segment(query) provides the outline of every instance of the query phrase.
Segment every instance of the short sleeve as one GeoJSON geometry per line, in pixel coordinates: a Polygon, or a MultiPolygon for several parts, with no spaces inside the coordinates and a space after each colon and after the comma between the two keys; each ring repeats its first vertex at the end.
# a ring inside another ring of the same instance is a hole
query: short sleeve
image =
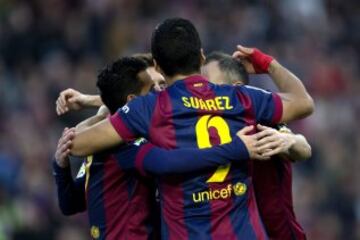
{"type": "Polygon", "coordinates": [[[151,120],[153,110],[155,106],[156,98],[156,94],[147,94],[149,95],[137,97],[133,100],[121,108],[115,113],[110,117],[110,121],[113,126],[117,132],[125,142],[133,141],[139,137],[147,137],[149,127],[151,120]]]}
{"type": "Polygon", "coordinates": [[[246,95],[250,97],[252,103],[252,107],[255,114],[256,121],[261,124],[268,125],[274,125],[279,123],[281,119],[283,110],[282,102],[280,97],[278,94],[274,93],[258,88],[250,86],[242,86],[240,91],[244,91],[246,95]]]}

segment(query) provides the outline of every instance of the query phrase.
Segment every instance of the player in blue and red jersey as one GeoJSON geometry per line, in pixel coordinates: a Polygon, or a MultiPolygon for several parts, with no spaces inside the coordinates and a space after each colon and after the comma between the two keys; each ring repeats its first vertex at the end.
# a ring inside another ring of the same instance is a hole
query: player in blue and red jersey
{"type": "MultiPolygon", "coordinates": [[[[290,129],[283,125],[278,125],[277,130],[268,127],[260,126],[258,130],[264,131],[262,134],[267,136],[259,141],[260,143],[266,141],[277,143],[279,147],[276,149],[281,155],[277,154],[273,156],[271,161],[261,162],[263,161],[255,161],[253,177],[256,197],[260,214],[268,234],[271,239],[278,240],[305,240],[306,238],[304,231],[296,219],[293,207],[292,194],[292,170],[291,163],[297,161],[308,159],[311,155],[311,148],[304,137],[299,134],[292,134],[290,129]]],[[[205,65],[202,68],[204,75],[208,76],[210,81],[218,81],[217,84],[230,84],[239,85],[248,84],[249,76],[245,69],[249,69],[249,60],[246,67],[239,61],[226,54],[219,52],[213,52],[207,56],[205,65]]],[[[251,50],[241,47],[239,48],[244,52],[248,52],[251,50]]],[[[265,148],[270,146],[264,145],[265,148]]]]}
{"type": "MultiPolygon", "coordinates": [[[[151,239],[152,230],[151,201],[154,195],[150,181],[141,177],[133,171],[128,171],[127,165],[122,164],[134,149],[132,144],[126,144],[88,157],[80,170],[76,181],[72,181],[68,160],[62,149],[61,141],[59,141],[58,149],[53,167],[58,188],[58,193],[60,208],[64,214],[69,215],[88,210],[91,235],[93,239],[151,239]]],[[[143,61],[133,58],[122,58],[103,70],[99,75],[97,84],[102,94],[102,99],[112,113],[120,106],[135,95],[147,94],[153,83],[146,72],[147,65],[143,61]],[[122,87],[125,83],[126,88],[122,87]]],[[[71,130],[68,130],[68,137],[71,137],[71,130]]],[[[62,138],[65,143],[70,139],[62,138]]]]}
{"type": "MultiPolygon", "coordinates": [[[[139,136],[144,136],[156,145],[170,149],[192,147],[206,148],[212,145],[229,143],[238,128],[259,123],[269,125],[301,118],[311,113],[313,109],[313,104],[301,81],[276,62],[265,59],[255,59],[253,63],[262,68],[269,68],[277,74],[287,76],[280,78],[280,95],[249,87],[218,86],[210,83],[199,74],[200,68],[203,58],[199,36],[195,28],[189,21],[182,19],[168,19],[155,29],[152,39],[152,53],[159,69],[170,86],[163,92],[136,98],[121,109],[109,119],[104,120],[92,127],[76,133],[71,150],[73,155],[86,155],[115,145],[125,141],[130,141],[139,136]]],[[[259,216],[255,200],[251,176],[251,164],[247,161],[224,166],[213,170],[159,178],[162,213],[162,239],[268,239],[259,216]]]]}
{"type": "MultiPolygon", "coordinates": [[[[244,162],[249,158],[248,149],[238,137],[232,143],[204,150],[190,149],[183,149],[168,151],[158,148],[150,144],[141,145],[142,140],[129,144],[124,144],[88,157],[81,168],[75,181],[73,181],[69,167],[68,148],[74,135],[74,129],[64,130],[64,135],[59,142],[53,166],[54,174],[58,188],[58,193],[60,208],[65,215],[70,215],[88,210],[91,236],[95,239],[149,239],[151,235],[151,230],[155,220],[151,215],[149,210],[155,208],[151,203],[155,196],[152,191],[151,179],[145,179],[134,172],[137,162],[141,161],[140,171],[161,174],[190,171],[229,163],[233,158],[244,162]],[[195,156],[199,164],[190,164],[195,156]]],[[[101,92],[101,99],[112,113],[136,95],[143,94],[149,90],[152,82],[145,70],[147,65],[140,60],[133,58],[122,58],[103,70],[99,75],[98,86],[101,92]]],[[[248,142],[255,136],[245,136],[246,128],[237,134],[248,142]]],[[[250,147],[249,154],[253,155],[250,147]]],[[[81,123],[78,127],[85,127],[81,123]]],[[[84,121],[89,124],[88,120],[84,121]]]]}

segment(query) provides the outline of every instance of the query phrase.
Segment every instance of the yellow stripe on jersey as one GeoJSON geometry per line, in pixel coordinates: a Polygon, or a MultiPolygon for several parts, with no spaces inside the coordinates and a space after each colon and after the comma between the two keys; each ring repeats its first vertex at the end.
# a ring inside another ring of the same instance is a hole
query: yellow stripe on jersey
{"type": "Polygon", "coordinates": [[[86,160],[85,171],[86,175],[85,188],[85,192],[87,191],[90,175],[90,169],[93,159],[93,155],[91,155],[87,157],[86,160]]]}

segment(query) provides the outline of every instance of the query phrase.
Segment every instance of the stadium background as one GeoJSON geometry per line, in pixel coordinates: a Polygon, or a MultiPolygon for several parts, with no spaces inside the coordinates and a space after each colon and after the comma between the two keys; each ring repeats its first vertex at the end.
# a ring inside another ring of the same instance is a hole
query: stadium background
{"type": "MultiPolygon", "coordinates": [[[[57,140],[64,126],[70,126],[92,113],[92,111],[71,114],[58,118],[55,113],[55,100],[61,90],[70,87],[89,93],[96,93],[95,83],[97,70],[105,63],[119,56],[148,50],[151,31],[158,22],[169,16],[180,16],[190,18],[199,29],[206,52],[220,49],[231,53],[238,42],[248,46],[256,46],[273,55],[281,62],[301,77],[315,99],[316,111],[311,117],[292,125],[293,129],[302,133],[307,137],[313,147],[313,156],[308,162],[294,164],[294,198],[297,215],[304,227],[310,240],[360,239],[360,127],[356,121],[360,116],[359,82],[360,40],[360,3],[355,0],[302,0],[256,1],[204,0],[200,1],[184,0],[66,0],[0,0],[0,225],[0,239],[37,239],[78,240],[89,238],[86,215],[67,218],[60,215],[57,205],[50,165],[57,140]]],[[[267,88],[273,88],[268,78],[261,76],[252,79],[252,83],[267,88]]]]}

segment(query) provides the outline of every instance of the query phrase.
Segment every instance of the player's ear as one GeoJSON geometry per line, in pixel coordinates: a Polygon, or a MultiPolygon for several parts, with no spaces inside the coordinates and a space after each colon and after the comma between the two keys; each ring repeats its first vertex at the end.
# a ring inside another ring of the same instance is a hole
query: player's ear
{"type": "Polygon", "coordinates": [[[137,97],[135,94],[129,94],[127,97],[127,103],[131,101],[132,100],[137,97]]]}
{"type": "Polygon", "coordinates": [[[200,50],[200,58],[201,66],[205,64],[206,57],[202,48],[200,50]]]}

